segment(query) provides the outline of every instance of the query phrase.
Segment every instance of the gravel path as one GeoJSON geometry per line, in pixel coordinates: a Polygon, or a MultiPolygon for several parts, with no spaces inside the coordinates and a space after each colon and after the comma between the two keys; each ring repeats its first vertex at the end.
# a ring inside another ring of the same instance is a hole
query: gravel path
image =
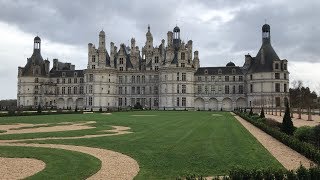
{"type": "Polygon", "coordinates": [[[1,179],[8,180],[23,179],[33,175],[39,172],[45,168],[45,163],[42,161],[36,159],[26,158],[4,158],[0,157],[0,165],[1,163],[0,170],[0,175],[1,179]]]}
{"type": "Polygon", "coordinates": [[[234,116],[252,135],[270,152],[286,169],[291,170],[296,169],[300,166],[300,162],[303,166],[307,167],[310,167],[310,163],[311,163],[315,164],[313,162],[297,152],[290,148],[264,132],[250,123],[238,116],[234,116]]]}
{"type": "MultiPolygon", "coordinates": [[[[294,118],[292,118],[292,121],[295,127],[308,126],[315,126],[320,124],[319,122],[320,120],[318,120],[319,116],[313,117],[313,121],[307,121],[307,115],[302,115],[302,119],[298,119],[298,114],[294,114],[294,118]]],[[[282,116],[277,115],[279,116],[277,116],[268,114],[265,114],[266,118],[270,118],[282,123],[283,119],[283,113],[282,116]]]]}
{"type": "Polygon", "coordinates": [[[97,158],[102,162],[101,169],[97,173],[87,179],[95,180],[108,179],[116,180],[132,179],[138,174],[139,170],[139,166],[137,162],[129,156],[116,152],[108,150],[81,146],[66,145],[50,144],[35,144],[13,143],[1,143],[1,145],[10,146],[18,146],[37,147],[54,148],[58,149],[62,149],[81,152],[91,155],[97,158]]]}

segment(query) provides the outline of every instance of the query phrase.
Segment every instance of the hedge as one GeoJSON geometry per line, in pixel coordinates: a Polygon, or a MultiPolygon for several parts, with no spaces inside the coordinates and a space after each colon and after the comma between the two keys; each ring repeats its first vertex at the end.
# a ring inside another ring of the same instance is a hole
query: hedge
{"type": "Polygon", "coordinates": [[[275,128],[269,126],[261,121],[261,119],[256,117],[252,117],[244,113],[234,112],[238,115],[255,126],[262,130],[273,137],[281,142],[286,145],[318,164],[320,164],[320,153],[318,149],[313,145],[305,142],[300,141],[299,139],[293,136],[288,135],[275,128]]]}

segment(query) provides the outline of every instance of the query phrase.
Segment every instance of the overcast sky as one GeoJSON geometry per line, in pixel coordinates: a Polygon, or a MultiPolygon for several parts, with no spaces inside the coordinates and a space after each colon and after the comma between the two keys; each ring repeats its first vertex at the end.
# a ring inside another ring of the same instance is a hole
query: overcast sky
{"type": "Polygon", "coordinates": [[[24,66],[32,53],[33,39],[36,35],[40,35],[42,42],[42,57],[51,60],[56,57],[61,61],[74,63],[79,70],[85,68],[87,61],[87,44],[91,42],[97,44],[99,30],[105,30],[107,45],[112,41],[119,47],[120,42],[127,44],[133,36],[140,48],[145,42],[145,35],[149,23],[154,39],[154,44],[159,45],[162,39],[166,39],[167,32],[173,29],[176,24],[181,28],[181,37],[186,43],[188,39],[193,39],[193,50],[199,50],[200,62],[201,66],[224,66],[227,62],[232,61],[237,65],[242,66],[244,62],[244,55],[248,53],[255,56],[261,45],[261,27],[266,21],[271,27],[271,39],[273,47],[281,59],[287,59],[289,63],[290,81],[297,80],[303,80],[305,85],[309,86],[318,93],[320,86],[320,34],[319,18],[320,14],[320,0],[314,0],[303,1],[297,0],[270,0],[266,1],[242,0],[208,0],[204,1],[192,0],[169,1],[165,0],[158,1],[144,0],[108,0],[94,1],[82,0],[74,1],[56,0],[52,1],[40,0],[0,0],[0,32],[1,36],[0,45],[0,83],[2,87],[0,93],[0,99],[16,98],[17,74],[17,66],[24,66]]]}

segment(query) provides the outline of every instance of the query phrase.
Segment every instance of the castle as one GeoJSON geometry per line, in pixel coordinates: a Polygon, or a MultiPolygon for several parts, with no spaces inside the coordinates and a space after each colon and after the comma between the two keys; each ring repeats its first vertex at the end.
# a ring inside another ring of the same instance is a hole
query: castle
{"type": "Polygon", "coordinates": [[[266,23],[262,28],[262,45],[256,56],[245,55],[245,61],[243,66],[237,66],[231,62],[222,67],[200,67],[199,51],[193,51],[193,41],[183,42],[180,37],[180,28],[176,26],[173,30],[167,33],[167,44],[164,38],[158,46],[154,46],[153,38],[149,25],[146,35],[146,41],[140,52],[134,38],[131,39],[131,46],[120,45],[119,50],[112,41],[110,45],[110,53],[106,49],[106,40],[104,31],[99,32],[99,43],[98,47],[91,43],[88,44],[88,60],[87,69],[77,71],[72,63],[62,63],[57,59],[53,59],[53,66],[50,70],[50,61],[43,59],[41,55],[41,40],[38,36],[34,38],[34,48],[32,56],[27,59],[27,65],[18,68],[18,82],[17,103],[18,107],[40,106],[55,107],[59,109],[70,108],[88,109],[111,108],[127,108],[139,104],[146,108],[165,110],[176,109],[217,110],[223,109],[229,111],[237,107],[275,107],[284,106],[284,102],[288,101],[289,73],[287,67],[287,60],[281,60],[276,53],[271,45],[270,26],[266,23]]]}

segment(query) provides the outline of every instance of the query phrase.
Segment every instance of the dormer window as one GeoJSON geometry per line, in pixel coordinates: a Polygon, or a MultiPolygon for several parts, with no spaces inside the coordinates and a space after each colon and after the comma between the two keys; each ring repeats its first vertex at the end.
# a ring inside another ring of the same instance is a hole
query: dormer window
{"type": "Polygon", "coordinates": [[[181,54],[181,60],[185,60],[185,53],[183,51],[181,54]]]}
{"type": "Polygon", "coordinates": [[[275,65],[275,69],[278,70],[279,68],[279,64],[277,62],[275,65]]]}
{"type": "Polygon", "coordinates": [[[157,55],[155,58],[155,63],[159,63],[159,57],[157,55]]]}
{"type": "Polygon", "coordinates": [[[119,63],[122,64],[124,63],[123,58],[120,58],[119,63]]]}
{"type": "Polygon", "coordinates": [[[236,70],[234,69],[232,69],[232,74],[236,74],[236,70]]]}
{"type": "Polygon", "coordinates": [[[218,74],[222,74],[222,70],[220,69],[218,69],[218,74]]]}
{"type": "Polygon", "coordinates": [[[64,72],[62,72],[62,77],[65,77],[66,75],[66,73],[64,72]]]}
{"type": "Polygon", "coordinates": [[[92,62],[95,62],[96,60],[95,55],[92,55],[92,62]]]}
{"type": "Polygon", "coordinates": [[[284,63],[284,70],[287,70],[287,65],[288,64],[284,63]]]}
{"type": "Polygon", "coordinates": [[[208,70],[207,69],[203,72],[206,74],[208,74],[208,70]]]}
{"type": "Polygon", "coordinates": [[[77,77],[77,72],[74,72],[74,77],[77,77]]]}

